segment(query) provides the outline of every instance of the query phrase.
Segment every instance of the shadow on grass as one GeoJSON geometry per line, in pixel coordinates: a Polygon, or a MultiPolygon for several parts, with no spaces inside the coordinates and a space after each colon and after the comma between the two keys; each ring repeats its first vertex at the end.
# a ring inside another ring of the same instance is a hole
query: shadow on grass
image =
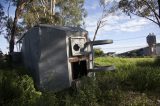
{"type": "Polygon", "coordinates": [[[130,71],[127,77],[122,83],[123,88],[131,89],[132,90],[143,92],[147,91],[160,93],[160,58],[158,57],[154,60],[150,60],[149,62],[149,60],[138,62],[136,64],[136,68],[134,69],[130,69],[133,71],[130,71]]]}
{"type": "Polygon", "coordinates": [[[154,61],[142,61],[144,62],[140,61],[142,62],[137,62],[137,64],[135,65],[142,67],[149,67],[160,68],[160,57],[156,57],[154,61]]]}

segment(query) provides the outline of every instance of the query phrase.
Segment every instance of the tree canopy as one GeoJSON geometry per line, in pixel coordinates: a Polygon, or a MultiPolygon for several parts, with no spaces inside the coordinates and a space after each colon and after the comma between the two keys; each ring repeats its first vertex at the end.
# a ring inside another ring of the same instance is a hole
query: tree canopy
{"type": "Polygon", "coordinates": [[[7,28],[8,35],[5,37],[10,39],[9,44],[10,45],[9,50],[11,54],[14,50],[14,44],[15,36],[18,35],[19,30],[20,31],[23,31],[23,29],[24,26],[26,30],[38,24],[43,24],[60,25],[79,26],[83,25],[84,23],[84,21],[83,20],[86,15],[86,12],[83,6],[84,2],[84,0],[4,0],[6,1],[9,3],[10,3],[16,7],[15,14],[15,16],[13,20],[8,17],[7,28]],[[23,26],[19,25],[19,21],[17,20],[21,19],[23,24],[23,26]],[[19,28],[18,25],[20,26],[19,28]],[[10,38],[9,36],[10,34],[10,38]]]}
{"type": "Polygon", "coordinates": [[[47,1],[41,0],[35,0],[33,1],[27,5],[25,7],[23,14],[24,21],[28,27],[31,27],[37,24],[42,23],[56,25],[63,25],[78,26],[83,24],[83,19],[86,15],[85,8],[84,10],[83,3],[84,5],[84,0],[45,0],[47,1]]]}
{"type": "Polygon", "coordinates": [[[141,17],[143,17],[153,22],[159,26],[160,28],[160,13],[159,15],[160,9],[160,0],[120,0],[119,4],[119,8],[128,15],[131,16],[131,14],[141,17]]]}

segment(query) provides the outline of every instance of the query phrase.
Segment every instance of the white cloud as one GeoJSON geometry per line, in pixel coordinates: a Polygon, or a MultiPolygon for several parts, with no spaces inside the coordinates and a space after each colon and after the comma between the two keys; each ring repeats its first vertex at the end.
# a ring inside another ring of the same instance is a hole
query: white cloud
{"type": "Polygon", "coordinates": [[[141,30],[144,26],[145,25],[149,24],[150,22],[147,20],[143,18],[136,18],[138,19],[134,19],[130,21],[126,22],[125,23],[120,25],[120,30],[122,31],[135,32],[141,30]]]}
{"type": "MultiPolygon", "coordinates": [[[[146,25],[151,23],[151,22],[143,18],[135,17],[130,18],[130,17],[127,16],[122,14],[123,15],[111,15],[106,18],[109,21],[107,21],[105,26],[101,29],[99,30],[98,34],[101,34],[108,31],[116,31],[131,32],[135,32],[139,31],[146,25]]],[[[87,27],[86,29],[91,33],[93,33],[95,30],[98,18],[100,17],[100,13],[96,13],[98,14],[95,14],[92,16],[87,17],[86,20],[86,27],[87,27]]]]}
{"type": "Polygon", "coordinates": [[[125,18],[123,20],[122,17],[118,19],[119,18],[115,18],[113,17],[111,22],[107,22],[109,23],[103,28],[103,30],[108,31],[116,30],[120,31],[131,32],[135,32],[139,31],[146,25],[150,23],[149,21],[143,18],[141,18],[129,19],[129,20],[125,18]]]}

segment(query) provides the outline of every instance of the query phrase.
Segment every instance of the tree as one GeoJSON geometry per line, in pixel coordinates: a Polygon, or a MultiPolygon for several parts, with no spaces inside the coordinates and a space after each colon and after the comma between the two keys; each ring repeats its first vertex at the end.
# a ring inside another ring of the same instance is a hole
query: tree
{"type": "Polygon", "coordinates": [[[0,4],[0,35],[3,31],[3,29],[5,25],[6,18],[3,8],[2,4],[0,4]]]}
{"type": "Polygon", "coordinates": [[[8,18],[5,26],[6,26],[6,32],[7,32],[5,36],[4,36],[7,41],[10,42],[11,36],[11,31],[13,24],[13,20],[10,16],[10,18],[8,18]]]}
{"type": "Polygon", "coordinates": [[[104,0],[100,0],[100,4],[99,2],[101,9],[102,7],[102,14],[98,21],[97,20],[97,24],[93,39],[93,42],[95,40],[98,32],[100,28],[104,27],[106,25],[107,19],[106,18],[110,15],[112,14],[117,10],[118,6],[117,4],[119,3],[115,1],[117,0],[110,1],[104,0]]]}
{"type": "MultiPolygon", "coordinates": [[[[86,14],[85,13],[84,7],[83,9],[84,0],[44,0],[5,0],[11,2],[12,2],[13,5],[16,6],[15,15],[10,32],[11,37],[10,35],[9,47],[9,51],[11,54],[14,50],[14,44],[15,36],[17,35],[18,31],[18,26],[17,28],[18,23],[18,19],[20,19],[21,18],[26,27],[26,29],[28,29],[38,24],[45,23],[45,24],[58,25],[63,25],[78,26],[82,24],[83,18],[86,14]]],[[[8,21],[10,21],[9,19],[8,21]]]]}
{"type": "Polygon", "coordinates": [[[84,0],[44,0],[34,0],[32,3],[28,4],[25,8],[24,14],[23,15],[24,21],[26,24],[28,28],[32,27],[37,24],[42,23],[54,25],[64,25],[75,26],[82,25],[83,18],[87,15],[86,14],[84,7],[83,9],[84,0]]]}
{"type": "Polygon", "coordinates": [[[97,57],[105,55],[104,54],[104,52],[99,48],[94,48],[94,56],[97,57]]]}
{"type": "Polygon", "coordinates": [[[17,29],[17,25],[18,19],[19,19],[23,9],[26,4],[31,2],[33,0],[11,0],[16,7],[15,14],[15,15],[12,26],[11,31],[11,35],[9,43],[9,51],[11,54],[14,50],[15,37],[16,35],[17,29]]]}
{"type": "Polygon", "coordinates": [[[84,22],[83,20],[85,16],[86,17],[87,14],[83,6],[84,4],[84,0],[63,0],[58,4],[60,7],[60,14],[62,22],[62,25],[76,26],[80,26],[85,23],[84,22]]]}
{"type": "Polygon", "coordinates": [[[27,30],[28,29],[32,27],[37,24],[42,23],[51,24],[56,23],[54,19],[55,17],[55,8],[56,0],[35,0],[33,1],[24,7],[25,8],[23,12],[23,16],[22,16],[24,20],[24,22],[27,26],[27,30]]]}
{"type": "Polygon", "coordinates": [[[128,15],[131,16],[132,14],[137,16],[145,18],[155,23],[156,24],[160,27],[160,0],[121,0],[119,3],[119,8],[128,15]],[[159,14],[158,12],[159,10],[159,14]]]}
{"type": "MultiPolygon", "coordinates": [[[[10,42],[11,38],[11,32],[13,25],[13,21],[12,17],[8,17],[5,25],[6,29],[6,35],[4,36],[7,41],[10,42]]],[[[25,31],[25,28],[23,24],[24,23],[17,23],[16,28],[16,32],[15,36],[18,40],[19,36],[20,38],[21,36],[25,31]]]]}

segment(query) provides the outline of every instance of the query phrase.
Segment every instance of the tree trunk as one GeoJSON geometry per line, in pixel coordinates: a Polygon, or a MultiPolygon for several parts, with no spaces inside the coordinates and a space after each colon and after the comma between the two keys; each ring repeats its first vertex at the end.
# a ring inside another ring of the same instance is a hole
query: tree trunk
{"type": "Polygon", "coordinates": [[[16,30],[18,18],[19,17],[18,13],[20,8],[19,7],[17,3],[17,8],[16,8],[14,20],[12,29],[11,30],[11,38],[9,44],[9,51],[11,54],[14,50],[14,45],[15,41],[14,43],[15,38],[16,30]]]}
{"type": "Polygon", "coordinates": [[[15,13],[14,21],[13,22],[13,26],[11,30],[11,38],[9,44],[9,53],[15,52],[14,51],[15,37],[17,28],[17,24],[20,12],[23,7],[23,6],[26,1],[24,1],[18,0],[17,3],[15,13]]]}
{"type": "Polygon", "coordinates": [[[93,41],[95,41],[98,31],[102,22],[101,19],[97,24],[96,30],[94,34],[93,41]]]}

